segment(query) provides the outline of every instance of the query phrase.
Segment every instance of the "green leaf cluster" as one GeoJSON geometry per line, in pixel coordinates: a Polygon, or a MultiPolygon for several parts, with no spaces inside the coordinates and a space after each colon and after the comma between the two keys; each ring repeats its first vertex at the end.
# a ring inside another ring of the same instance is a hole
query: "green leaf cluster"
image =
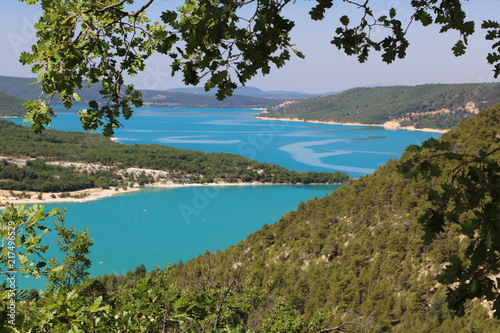
{"type": "Polygon", "coordinates": [[[90,101],[88,110],[82,117],[83,127],[88,130],[94,130],[102,124],[105,135],[112,135],[114,128],[120,126],[119,117],[129,118],[132,113],[132,106],[138,107],[142,105],[140,92],[134,90],[133,84],[123,88],[125,75],[133,76],[144,69],[144,61],[155,51],[158,34],[163,35],[163,27],[158,24],[147,24],[148,20],[142,13],[145,8],[132,13],[124,12],[124,2],[113,3],[108,1],[104,3],[83,0],[73,1],[59,0],[55,1],[32,1],[41,5],[42,15],[35,27],[37,31],[37,42],[29,52],[23,52],[20,57],[21,63],[31,66],[33,72],[39,75],[36,83],[40,83],[41,94],[39,99],[26,102],[28,113],[25,119],[33,125],[34,132],[40,132],[45,126],[50,124],[50,116],[54,114],[46,100],[58,97],[68,109],[75,103],[81,100],[77,92],[84,85],[100,84],[100,93],[108,102],[99,105],[96,101],[90,101]]]}
{"type": "MultiPolygon", "coordinates": [[[[265,75],[269,73],[272,65],[282,67],[290,58],[290,50],[301,56],[290,43],[290,38],[289,34],[294,25],[292,21],[283,17],[282,10],[289,1],[281,1],[269,0],[254,2],[217,1],[205,0],[187,0],[184,5],[178,8],[179,14],[172,11],[166,11],[162,16],[162,21],[172,28],[175,33],[167,41],[182,41],[185,45],[176,47],[174,52],[168,53],[174,60],[171,73],[182,72],[185,84],[197,85],[205,78],[204,86],[207,91],[213,88],[218,87],[217,98],[221,100],[230,95],[237,86],[236,81],[243,84],[260,72],[265,75]],[[244,17],[245,10],[252,2],[256,7],[251,17],[244,17]]],[[[170,51],[170,47],[163,48],[170,51]]]]}
{"type": "Polygon", "coordinates": [[[57,214],[56,208],[48,213],[44,213],[44,207],[39,205],[28,208],[22,205],[8,207],[0,216],[0,232],[2,236],[0,252],[0,273],[5,276],[15,275],[18,271],[22,274],[28,274],[40,278],[41,270],[45,265],[43,254],[45,253],[48,247],[41,244],[42,236],[50,229],[38,222],[48,218],[53,217],[57,214]]]}
{"type": "MultiPolygon", "coordinates": [[[[454,56],[462,56],[465,52],[468,39],[475,31],[475,25],[473,21],[467,21],[465,12],[462,7],[462,1],[458,0],[424,0],[422,1],[411,1],[411,17],[402,18],[404,11],[400,8],[392,7],[382,14],[373,12],[370,1],[362,3],[355,3],[362,14],[358,22],[350,27],[351,19],[345,15],[340,17],[341,26],[337,28],[331,43],[348,55],[356,55],[359,62],[363,63],[367,60],[371,51],[381,52],[381,59],[388,64],[399,58],[404,58],[410,43],[407,37],[407,33],[413,21],[418,21],[425,26],[433,24],[440,26],[440,34],[454,29],[459,32],[460,36],[458,40],[452,48],[454,56]]],[[[310,12],[312,19],[323,19],[326,8],[332,7],[332,1],[318,1],[318,5],[310,12]]]]}
{"type": "MultiPolygon", "coordinates": [[[[461,253],[452,256],[438,281],[449,286],[447,300],[451,308],[460,315],[464,314],[466,301],[470,299],[484,298],[492,303],[495,310],[500,308],[500,299],[496,275],[500,267],[499,255],[500,219],[500,165],[498,161],[500,154],[500,139],[498,128],[500,121],[498,105],[491,112],[471,120],[469,123],[485,138],[480,146],[470,145],[463,141],[463,137],[451,134],[451,140],[444,143],[430,140],[420,147],[411,147],[409,158],[402,165],[402,171],[413,177],[422,176],[429,180],[438,177],[445,180],[437,187],[432,187],[427,190],[427,199],[432,205],[419,219],[424,227],[424,242],[430,245],[450,224],[459,226],[462,234],[468,241],[466,249],[461,253]],[[498,125],[493,128],[486,123],[498,125]],[[479,126],[486,126],[482,130],[479,126]]],[[[500,317],[500,312],[496,311],[495,316],[500,317]]]]}

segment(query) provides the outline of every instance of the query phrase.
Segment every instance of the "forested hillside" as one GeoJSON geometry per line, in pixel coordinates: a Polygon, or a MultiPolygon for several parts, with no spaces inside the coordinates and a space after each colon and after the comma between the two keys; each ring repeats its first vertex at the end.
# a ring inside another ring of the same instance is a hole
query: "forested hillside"
{"type": "Polygon", "coordinates": [[[279,166],[266,163],[260,163],[241,156],[221,153],[213,153],[209,154],[199,151],[184,150],[161,145],[127,145],[114,142],[110,139],[97,134],[78,132],[68,132],[53,130],[48,130],[41,134],[34,134],[30,128],[0,119],[0,156],[39,159],[35,161],[28,161],[28,165],[21,167],[6,161],[0,163],[0,189],[12,190],[49,192],[72,191],[94,187],[125,186],[136,183],[142,184],[155,182],[159,180],[145,174],[127,174],[127,168],[143,168],[169,172],[166,181],[177,183],[247,182],[253,181],[275,183],[343,183],[349,179],[347,174],[339,172],[328,173],[304,172],[291,171],[279,166]],[[96,168],[92,171],[86,170],[82,173],[69,167],[55,166],[45,164],[53,161],[80,162],[101,165],[109,168],[96,168]]]}
{"type": "Polygon", "coordinates": [[[398,123],[402,126],[414,126],[418,128],[426,128],[447,129],[455,127],[459,122],[472,117],[479,111],[492,106],[500,102],[500,84],[495,83],[487,84],[432,84],[416,86],[401,86],[351,89],[335,95],[329,95],[285,104],[271,109],[261,116],[281,118],[296,118],[305,120],[330,121],[343,123],[356,122],[367,124],[383,124],[390,121],[398,123]]]}
{"type": "Polygon", "coordinates": [[[13,116],[17,117],[22,116],[26,113],[26,109],[23,105],[23,100],[20,99],[8,94],[4,93],[0,91],[0,117],[6,117],[13,116]]]}
{"type": "MultiPolygon", "coordinates": [[[[448,176],[448,171],[430,182],[422,177],[408,178],[400,172],[400,162],[393,160],[376,170],[374,174],[361,178],[323,198],[317,198],[300,204],[296,211],[290,212],[273,225],[267,225],[236,245],[222,252],[207,253],[187,262],[147,273],[140,267],[124,275],[108,275],[66,288],[56,289],[42,295],[31,293],[27,299],[17,303],[18,327],[26,330],[35,326],[41,331],[56,327],[55,333],[77,327],[84,331],[166,332],[328,332],[339,331],[364,332],[500,332],[500,321],[491,317],[491,303],[481,300],[467,301],[463,316],[458,317],[446,307],[445,287],[436,281],[441,270],[452,255],[462,256],[468,244],[457,226],[449,226],[430,246],[423,246],[423,230],[417,219],[430,207],[426,193],[427,187],[434,188],[448,176]]],[[[440,142],[449,142],[455,152],[473,155],[500,149],[500,105],[487,109],[441,137],[440,142]]],[[[454,168],[456,161],[438,160],[446,171],[454,168]]],[[[498,151],[488,159],[500,158],[498,151]]],[[[402,156],[403,161],[409,158],[408,153],[402,156]]]]}

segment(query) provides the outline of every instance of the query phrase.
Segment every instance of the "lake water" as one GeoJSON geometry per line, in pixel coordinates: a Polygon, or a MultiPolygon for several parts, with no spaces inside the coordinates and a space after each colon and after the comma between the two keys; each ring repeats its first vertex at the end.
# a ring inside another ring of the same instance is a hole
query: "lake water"
{"type": "MultiPolygon", "coordinates": [[[[261,120],[253,118],[257,111],[246,109],[178,109],[144,108],[136,111],[131,119],[123,122],[124,128],[117,129],[115,135],[118,141],[125,144],[163,144],[184,149],[199,150],[207,152],[222,152],[238,154],[262,162],[278,164],[289,169],[304,171],[331,171],[336,170],[345,171],[355,178],[372,172],[390,158],[397,159],[409,144],[419,144],[430,137],[439,137],[439,134],[426,132],[398,130],[386,130],[381,127],[371,127],[340,125],[320,124],[301,122],[261,120]]],[[[53,128],[65,130],[82,130],[76,113],[58,113],[58,117],[53,119],[53,128]]],[[[22,123],[22,119],[14,119],[18,123],[22,123]]]]}
{"type": "MultiPolygon", "coordinates": [[[[67,224],[80,230],[87,226],[95,243],[90,256],[93,262],[90,274],[124,273],[142,263],[149,269],[157,265],[164,267],[169,263],[188,260],[208,250],[224,249],[267,224],[273,223],[290,210],[295,210],[299,202],[326,195],[339,186],[331,185],[263,186],[208,186],[165,189],[152,188],[85,203],[46,205],[50,207],[67,207],[67,224]]],[[[290,169],[305,171],[345,171],[355,178],[372,172],[390,158],[397,159],[409,144],[419,144],[430,137],[440,137],[435,133],[412,131],[396,131],[375,127],[318,124],[299,122],[259,120],[252,118],[258,111],[245,109],[163,109],[148,108],[137,110],[130,120],[124,122],[125,128],[117,130],[115,136],[119,142],[126,144],[164,144],[180,148],[201,150],[207,152],[223,152],[239,154],[262,162],[274,163],[290,169]]],[[[53,122],[53,128],[67,130],[81,130],[77,115],[69,113],[59,113],[53,122]]],[[[20,286],[42,287],[41,282],[22,278],[20,286]]]]}
{"type": "MultiPolygon", "coordinates": [[[[57,204],[46,205],[47,208],[67,207],[66,224],[80,230],[87,226],[94,241],[90,256],[93,265],[90,271],[92,275],[115,273],[123,273],[143,263],[150,269],[158,265],[162,268],[169,263],[176,263],[181,260],[186,261],[208,250],[224,249],[244,238],[249,234],[259,229],[265,224],[272,224],[289,211],[296,209],[299,203],[315,197],[322,197],[336,189],[339,185],[281,185],[277,186],[262,185],[258,186],[206,186],[165,189],[151,188],[142,191],[123,194],[85,203],[57,204]]],[[[38,280],[19,278],[20,286],[43,288],[44,283],[38,280]]],[[[51,244],[57,238],[53,235],[48,235],[46,244],[51,244]]],[[[56,256],[58,252],[52,251],[48,257],[56,256]]]]}

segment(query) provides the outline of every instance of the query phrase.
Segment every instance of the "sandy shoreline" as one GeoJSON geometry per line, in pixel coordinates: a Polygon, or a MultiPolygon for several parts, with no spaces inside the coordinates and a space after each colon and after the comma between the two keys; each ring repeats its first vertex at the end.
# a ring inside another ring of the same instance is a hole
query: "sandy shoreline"
{"type": "Polygon", "coordinates": [[[339,122],[327,121],[311,120],[307,120],[296,118],[279,118],[260,116],[253,116],[257,119],[268,120],[291,121],[299,122],[318,123],[324,124],[343,125],[363,126],[384,127],[384,129],[395,130],[401,130],[418,131],[440,133],[445,133],[449,131],[449,129],[444,130],[440,129],[424,128],[416,128],[413,126],[400,126],[399,122],[393,121],[389,121],[383,124],[367,124],[355,122],[339,122]]]}
{"type": "MultiPolygon", "coordinates": [[[[44,204],[76,202],[86,202],[125,193],[138,191],[156,187],[167,188],[202,186],[245,186],[268,185],[291,185],[289,184],[263,183],[258,181],[248,182],[240,182],[228,183],[221,180],[211,183],[186,183],[182,180],[172,179],[169,171],[156,170],[141,168],[128,168],[118,170],[117,174],[135,175],[146,174],[152,178],[153,182],[140,186],[137,183],[124,189],[122,188],[110,188],[106,189],[98,188],[91,188],[83,190],[60,193],[42,193],[34,191],[20,191],[0,190],[0,210],[4,210],[7,204],[44,204]]],[[[78,162],[52,161],[48,161],[47,164],[72,168],[78,171],[93,172],[96,170],[111,170],[113,167],[98,164],[93,164],[78,162]]],[[[0,156],[0,159],[6,160],[10,163],[23,167],[31,159],[5,156],[0,156]]]]}
{"type": "MultiPolygon", "coordinates": [[[[43,193],[41,200],[39,197],[39,192],[25,191],[27,197],[21,198],[12,196],[9,190],[0,190],[0,210],[4,210],[7,204],[41,204],[64,203],[80,203],[97,200],[116,195],[144,190],[150,188],[168,188],[191,187],[220,186],[250,186],[273,185],[295,185],[293,184],[261,183],[262,182],[236,183],[226,183],[222,182],[218,183],[207,183],[203,184],[199,183],[184,183],[161,182],[157,183],[147,184],[141,187],[130,187],[126,189],[101,189],[95,188],[64,193],[70,193],[71,197],[59,197],[60,193],[43,193]]],[[[20,194],[22,191],[12,191],[16,194],[20,194]]],[[[312,185],[322,185],[320,184],[309,184],[312,185]]],[[[328,185],[336,185],[334,184],[325,184],[328,185]]]]}
{"type": "MultiPolygon", "coordinates": [[[[40,200],[38,192],[29,191],[25,191],[26,197],[13,197],[9,190],[0,190],[0,209],[5,209],[7,204],[41,204],[56,203],[79,202],[86,202],[96,200],[118,194],[132,192],[140,190],[142,189],[138,187],[123,189],[114,190],[116,189],[99,189],[95,188],[64,193],[70,193],[71,197],[60,197],[60,193],[43,193],[40,200]]],[[[22,191],[12,191],[16,194],[20,194],[22,191]]]]}

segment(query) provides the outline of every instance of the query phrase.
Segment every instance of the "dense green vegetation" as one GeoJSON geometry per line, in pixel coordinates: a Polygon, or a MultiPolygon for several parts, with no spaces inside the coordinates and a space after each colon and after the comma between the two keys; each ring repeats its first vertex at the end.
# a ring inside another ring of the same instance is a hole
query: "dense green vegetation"
{"type": "Polygon", "coordinates": [[[463,109],[459,109],[452,113],[421,114],[406,117],[404,120],[400,121],[400,126],[415,126],[415,128],[449,129],[454,127],[460,122],[469,119],[474,116],[474,114],[463,109]]]}
{"type": "Polygon", "coordinates": [[[42,160],[30,160],[26,162],[26,166],[20,167],[13,163],[9,163],[4,159],[0,159],[0,189],[17,191],[56,192],[65,192],[74,191],[91,188],[108,188],[112,186],[127,186],[126,179],[118,176],[116,172],[101,170],[97,170],[90,172],[81,173],[69,167],[65,167],[54,165],[48,165],[42,160]]]}
{"type": "Polygon", "coordinates": [[[11,116],[17,116],[15,117],[23,116],[26,112],[26,108],[22,105],[23,101],[20,99],[13,96],[0,91],[0,117],[11,116]]]}
{"type": "MultiPolygon", "coordinates": [[[[35,327],[37,331],[65,332],[76,328],[86,331],[162,332],[326,332],[344,329],[359,332],[499,332],[500,321],[489,316],[491,305],[480,300],[466,301],[463,317],[458,317],[446,306],[446,286],[436,282],[444,263],[453,255],[462,258],[469,242],[456,224],[445,225],[444,230],[432,244],[424,245],[421,238],[425,234],[418,220],[432,205],[426,194],[429,188],[438,188],[458,162],[442,158],[436,160],[445,172],[427,181],[423,176],[407,178],[399,171],[412,154],[406,153],[400,162],[392,160],[371,175],[363,177],[323,198],[316,198],[300,204],[296,211],[290,212],[273,225],[267,225],[244,240],[224,251],[208,252],[188,262],[145,273],[143,266],[124,275],[107,275],[41,294],[33,292],[17,302],[16,328],[24,333],[35,327]]],[[[440,142],[446,142],[462,154],[471,155],[500,148],[500,105],[488,109],[441,137],[440,142]]],[[[11,207],[6,218],[16,219],[11,207]]],[[[490,159],[500,157],[498,150],[490,159]]],[[[3,311],[4,324],[8,318],[3,311]]]]}
{"type": "Polygon", "coordinates": [[[270,109],[270,113],[262,114],[267,117],[276,117],[297,118],[307,120],[329,121],[345,123],[350,122],[358,122],[368,124],[383,124],[388,121],[395,120],[401,122],[401,126],[414,126],[418,128],[430,128],[447,129],[455,127],[461,121],[470,118],[475,114],[466,110],[467,104],[481,110],[494,105],[500,102],[500,84],[432,84],[416,86],[405,86],[350,89],[337,95],[317,97],[270,109]],[[450,113],[431,114],[431,112],[449,109],[450,113]]]}
{"type": "MultiPolygon", "coordinates": [[[[86,255],[91,242],[86,231],[77,233],[56,223],[60,249],[65,255],[62,265],[35,257],[46,250],[38,244],[38,231],[49,231],[40,221],[61,215],[54,212],[43,214],[40,207],[9,206],[1,215],[3,244],[0,254],[0,271],[8,276],[1,294],[1,323],[5,329],[23,332],[276,332],[383,331],[406,332],[496,332],[500,326],[498,320],[489,318],[487,302],[467,301],[462,318],[453,316],[445,305],[444,287],[435,281],[440,269],[451,254],[461,255],[469,243],[457,224],[445,225],[445,231],[429,246],[424,246],[420,238],[424,233],[416,220],[432,206],[425,194],[447,177],[446,172],[428,181],[421,177],[406,178],[399,172],[401,164],[391,161],[371,175],[360,179],[324,198],[303,203],[272,226],[267,226],[226,251],[206,254],[185,264],[146,273],[139,268],[124,278],[114,276],[85,281],[86,255]],[[49,276],[50,287],[46,293],[12,294],[10,252],[16,252],[20,273],[49,276]]],[[[268,74],[272,66],[282,67],[296,50],[290,33],[295,23],[286,17],[285,5],[294,2],[258,1],[215,3],[189,1],[175,12],[168,9],[161,14],[161,22],[147,23],[146,10],[153,1],[142,4],[121,1],[112,5],[91,0],[71,1],[64,0],[27,2],[40,3],[43,11],[37,27],[37,45],[20,57],[22,62],[33,66],[48,100],[57,95],[69,105],[81,98],[73,93],[82,86],[84,78],[101,83],[102,94],[109,98],[109,103],[92,103],[90,111],[81,117],[85,127],[103,121],[110,136],[118,116],[131,116],[130,106],[143,103],[132,86],[122,95],[123,75],[136,75],[154,51],[172,57],[172,70],[183,74],[185,84],[198,84],[203,77],[206,88],[219,87],[219,97],[230,95],[236,85],[233,78],[243,83],[259,73],[268,74]]],[[[438,26],[441,32],[456,30],[460,35],[452,50],[456,56],[464,54],[468,38],[475,33],[475,22],[468,21],[460,0],[412,0],[411,5],[379,12],[370,7],[374,2],[347,2],[361,10],[359,24],[342,12],[331,43],[364,63],[371,51],[378,51],[386,63],[405,57],[409,44],[406,33],[411,22],[438,26]],[[374,34],[372,29],[385,27],[388,33],[374,34]]],[[[487,110],[444,138],[454,149],[473,156],[482,153],[475,148],[483,147],[487,153],[498,146],[499,107],[487,110]]],[[[486,39],[493,42],[493,50],[486,56],[497,77],[500,72],[498,45],[500,23],[486,18],[482,23],[486,39]]],[[[28,118],[36,131],[50,122],[51,108],[42,101],[31,101],[28,118]]],[[[314,1],[310,14],[312,20],[323,20],[333,3],[328,1],[314,1]]],[[[443,170],[454,170],[453,160],[439,160],[443,170]]],[[[495,164],[499,153],[489,156],[489,163],[495,164]]],[[[498,186],[498,182],[490,184],[493,192],[498,186]]],[[[375,124],[383,120],[373,116],[375,124]]],[[[416,97],[406,96],[406,102],[416,97]]],[[[353,115],[361,109],[353,108],[353,115]]]]}
{"type": "MultiPolygon", "coordinates": [[[[184,150],[161,145],[126,145],[117,143],[98,134],[49,130],[39,135],[34,133],[28,128],[0,119],[0,156],[42,158],[47,161],[66,161],[92,163],[115,167],[115,172],[120,169],[133,167],[169,171],[173,181],[185,183],[209,183],[217,181],[234,182],[242,181],[247,182],[254,181],[274,183],[339,183],[346,182],[349,178],[347,174],[337,171],[332,173],[322,172],[305,172],[291,171],[279,166],[265,163],[260,163],[241,156],[222,153],[206,153],[199,151],[184,150]]],[[[107,176],[100,174],[89,174],[77,178],[86,180],[84,182],[76,181],[80,185],[75,187],[87,185],[112,184],[117,181],[117,177],[107,176]],[[103,182],[97,182],[98,179],[107,179],[103,182]]],[[[44,173],[38,172],[38,177],[47,176],[39,179],[40,183],[52,181],[45,172],[48,167],[43,164],[34,164],[42,168],[44,173]]],[[[55,175],[61,169],[53,167],[51,173],[55,175]]],[[[24,177],[26,185],[34,175],[24,177]]],[[[74,172],[65,172],[72,177],[77,177],[74,172]]],[[[33,168],[28,172],[23,169],[18,172],[28,173],[33,172],[33,168]]],[[[142,183],[149,182],[148,178],[138,181],[142,183]]],[[[5,182],[3,186],[7,186],[15,183],[5,182]]],[[[71,181],[66,186],[71,186],[75,182],[71,181]]],[[[12,178],[6,176],[3,180],[12,178]]],[[[127,181],[133,182],[134,178],[127,181]]]]}

